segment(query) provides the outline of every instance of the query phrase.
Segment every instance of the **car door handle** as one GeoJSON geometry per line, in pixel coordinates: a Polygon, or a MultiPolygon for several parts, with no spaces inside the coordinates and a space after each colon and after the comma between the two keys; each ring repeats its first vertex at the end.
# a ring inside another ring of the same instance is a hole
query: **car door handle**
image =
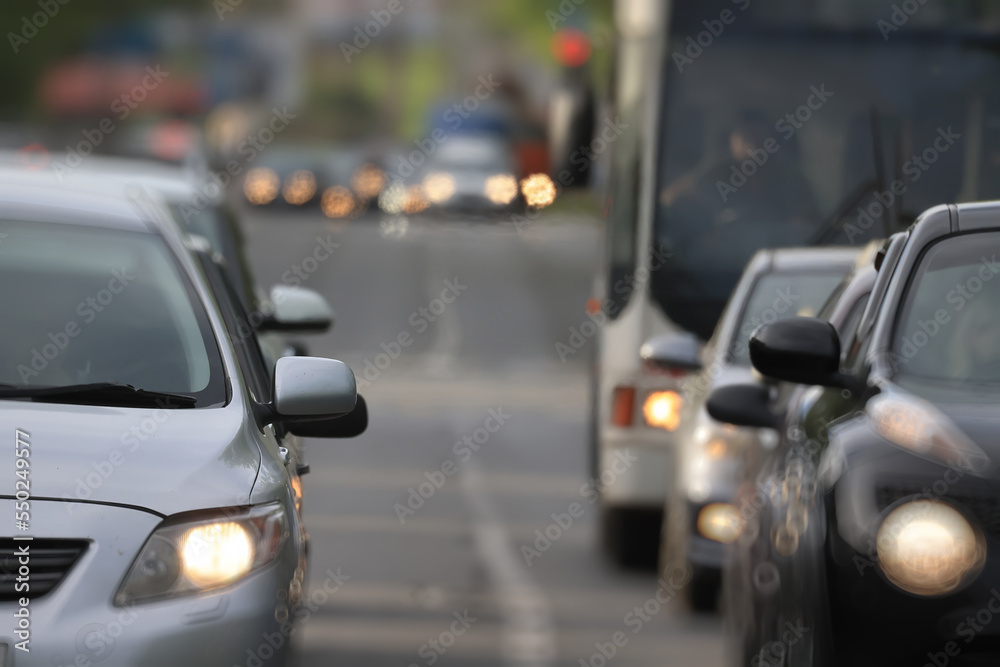
{"type": "Polygon", "coordinates": [[[310,465],[307,463],[298,463],[296,469],[297,474],[300,476],[304,475],[310,472],[310,465]]]}

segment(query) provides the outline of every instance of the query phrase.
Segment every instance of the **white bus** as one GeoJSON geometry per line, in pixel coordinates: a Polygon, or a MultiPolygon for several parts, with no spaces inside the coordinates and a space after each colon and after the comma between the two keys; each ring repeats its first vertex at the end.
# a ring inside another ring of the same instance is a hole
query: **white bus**
{"type": "Polygon", "coordinates": [[[697,348],[689,338],[708,339],[746,262],[761,247],[862,244],[909,224],[920,211],[940,203],[1000,198],[1000,62],[997,55],[1000,6],[976,0],[616,0],[617,40],[612,112],[625,130],[611,147],[604,260],[589,309],[602,320],[593,367],[590,443],[593,475],[601,479],[602,537],[609,554],[622,564],[647,562],[655,556],[663,508],[673,472],[673,433],[683,399],[681,387],[691,368],[654,372],[640,363],[640,345],[655,335],[676,333],[680,350],[697,348]]]}

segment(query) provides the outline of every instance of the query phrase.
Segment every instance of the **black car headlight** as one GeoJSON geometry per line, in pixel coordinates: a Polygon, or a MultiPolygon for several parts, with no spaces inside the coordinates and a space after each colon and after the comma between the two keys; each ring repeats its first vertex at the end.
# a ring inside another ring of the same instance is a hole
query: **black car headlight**
{"type": "Polygon", "coordinates": [[[223,587],[233,583],[275,559],[289,534],[287,517],[283,505],[276,503],[257,507],[230,510],[211,516],[201,516],[196,519],[165,523],[154,531],[143,546],[115,596],[115,604],[120,606],[198,593],[223,587]]]}
{"type": "Polygon", "coordinates": [[[981,533],[956,509],[941,501],[917,500],[903,504],[890,512],[882,522],[876,542],[879,567],[891,582],[905,591],[924,596],[938,596],[953,592],[965,585],[981,571],[986,559],[985,541],[981,533]]]}

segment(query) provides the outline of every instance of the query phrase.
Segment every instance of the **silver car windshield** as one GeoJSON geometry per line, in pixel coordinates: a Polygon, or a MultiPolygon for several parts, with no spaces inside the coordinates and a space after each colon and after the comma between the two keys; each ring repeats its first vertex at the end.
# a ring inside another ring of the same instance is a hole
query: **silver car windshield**
{"type": "Polygon", "coordinates": [[[1000,384],[1000,241],[1000,232],[971,234],[947,239],[936,244],[927,251],[913,279],[902,313],[895,330],[892,357],[893,365],[903,377],[949,383],[955,385],[1000,384]]]}
{"type": "Polygon", "coordinates": [[[54,224],[28,223],[0,220],[0,308],[6,320],[0,352],[0,384],[16,387],[64,387],[105,383],[126,384],[145,391],[187,395],[196,399],[196,407],[226,402],[222,361],[201,303],[163,240],[151,234],[54,224]]]}

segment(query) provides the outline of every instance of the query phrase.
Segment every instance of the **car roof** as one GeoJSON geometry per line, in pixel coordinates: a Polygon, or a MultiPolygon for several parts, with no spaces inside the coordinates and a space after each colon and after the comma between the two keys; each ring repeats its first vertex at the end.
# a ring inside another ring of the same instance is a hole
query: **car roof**
{"type": "Polygon", "coordinates": [[[153,233],[178,237],[179,233],[166,215],[162,202],[154,194],[138,192],[138,196],[131,198],[126,195],[122,186],[115,184],[104,187],[80,187],[61,183],[53,172],[45,170],[34,172],[22,170],[8,172],[0,167],[0,209],[6,219],[33,222],[52,222],[153,233]]]}
{"type": "Polygon", "coordinates": [[[76,189],[102,189],[123,191],[127,187],[139,187],[159,193],[168,203],[192,203],[200,193],[197,187],[196,176],[190,170],[180,166],[141,159],[98,156],[87,156],[78,167],[70,168],[67,154],[52,154],[50,162],[42,167],[27,166],[20,155],[11,151],[0,151],[0,180],[16,180],[23,174],[49,174],[61,184],[76,189]]]}
{"type": "Polygon", "coordinates": [[[814,269],[834,268],[848,270],[854,267],[862,248],[854,247],[812,247],[810,248],[787,248],[770,250],[770,269],[775,272],[800,271],[814,269]]]}

